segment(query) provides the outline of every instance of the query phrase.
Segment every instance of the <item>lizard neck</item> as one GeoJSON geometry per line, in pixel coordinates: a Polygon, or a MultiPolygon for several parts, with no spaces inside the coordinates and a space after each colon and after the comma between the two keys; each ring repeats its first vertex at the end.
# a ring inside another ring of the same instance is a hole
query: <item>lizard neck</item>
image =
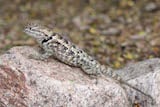
{"type": "Polygon", "coordinates": [[[36,41],[41,45],[44,43],[42,42],[46,40],[46,38],[37,38],[36,41]]]}
{"type": "Polygon", "coordinates": [[[38,38],[36,39],[39,44],[41,45],[45,42],[47,42],[45,41],[49,39],[47,38],[43,37],[45,38],[38,38]]]}
{"type": "Polygon", "coordinates": [[[48,37],[37,39],[37,40],[40,45],[44,45],[43,44],[48,42],[49,41],[53,39],[51,35],[50,37],[48,37]]]}

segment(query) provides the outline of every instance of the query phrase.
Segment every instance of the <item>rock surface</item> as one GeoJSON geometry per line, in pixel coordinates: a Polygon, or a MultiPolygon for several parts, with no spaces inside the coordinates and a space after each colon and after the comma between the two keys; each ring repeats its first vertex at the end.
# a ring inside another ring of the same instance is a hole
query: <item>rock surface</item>
{"type": "Polygon", "coordinates": [[[136,63],[137,64],[131,64],[122,69],[115,71],[119,74],[127,81],[132,85],[136,87],[142,91],[152,96],[154,99],[153,105],[151,104],[151,100],[147,97],[132,89],[128,87],[123,88],[113,80],[109,78],[98,78],[96,82],[96,80],[91,78],[78,68],[71,67],[56,60],[51,58],[46,61],[35,60],[28,58],[29,55],[34,54],[38,54],[37,50],[30,47],[25,46],[21,47],[14,47],[4,54],[0,56],[0,107],[56,107],[54,106],[76,107],[129,107],[135,105],[142,107],[160,107],[160,59],[152,59],[136,63]]]}
{"type": "Polygon", "coordinates": [[[27,58],[31,54],[38,54],[34,48],[23,46],[25,47],[14,47],[4,54],[0,56],[0,107],[94,107],[129,107],[129,102],[125,90],[113,80],[109,78],[104,79],[98,78],[96,82],[95,79],[92,79],[85,74],[78,68],[74,68],[64,64],[54,59],[48,59],[48,61],[43,61],[31,59],[27,58]]]}
{"type": "Polygon", "coordinates": [[[129,98],[132,103],[135,102],[136,99],[138,100],[139,98],[139,103],[140,107],[160,107],[160,59],[158,58],[154,58],[156,59],[150,59],[145,61],[139,62],[135,64],[130,64],[128,65],[124,68],[120,70],[117,70],[117,73],[122,76],[124,80],[129,81],[127,82],[135,86],[139,89],[148,94],[152,96],[154,100],[153,105],[145,99],[143,98],[145,97],[140,94],[136,93],[132,91],[128,88],[127,87],[127,91],[126,89],[129,98]],[[136,95],[136,98],[135,97],[136,95]]]}

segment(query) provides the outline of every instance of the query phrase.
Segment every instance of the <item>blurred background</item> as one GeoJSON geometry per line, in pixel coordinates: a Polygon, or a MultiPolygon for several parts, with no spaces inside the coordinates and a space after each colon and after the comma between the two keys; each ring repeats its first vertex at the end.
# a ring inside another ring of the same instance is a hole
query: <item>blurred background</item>
{"type": "Polygon", "coordinates": [[[140,61],[147,59],[156,57],[160,57],[160,0],[62,0],[0,0],[0,54],[15,46],[25,46],[23,45],[35,46],[37,45],[34,39],[26,35],[23,31],[23,29],[27,22],[37,21],[49,27],[54,31],[61,33],[87,52],[98,60],[102,63],[110,66],[114,68],[120,68],[129,63],[140,61]]]}

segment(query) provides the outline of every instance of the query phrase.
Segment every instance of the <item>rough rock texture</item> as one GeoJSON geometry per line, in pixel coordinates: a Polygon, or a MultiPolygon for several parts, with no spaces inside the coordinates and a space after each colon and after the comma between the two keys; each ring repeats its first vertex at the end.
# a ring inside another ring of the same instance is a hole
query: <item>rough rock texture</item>
{"type": "Polygon", "coordinates": [[[48,61],[41,61],[27,58],[31,54],[39,54],[33,48],[29,47],[14,47],[3,55],[0,56],[0,107],[127,107],[130,105],[125,90],[113,80],[108,78],[104,79],[98,78],[98,80],[92,79],[85,74],[80,69],[71,67],[60,62],[54,59],[48,59],[48,61]]]}
{"type": "Polygon", "coordinates": [[[117,70],[118,75],[119,74],[126,80],[131,84],[135,86],[139,89],[148,94],[152,96],[154,100],[153,105],[152,105],[150,101],[148,100],[143,96],[140,93],[136,93],[132,91],[128,88],[127,89],[127,93],[129,98],[132,103],[135,102],[136,98],[138,100],[140,107],[160,107],[160,59],[158,58],[154,58],[156,59],[150,59],[145,61],[139,62],[135,64],[130,64],[128,65],[124,68],[120,70],[117,70]]]}

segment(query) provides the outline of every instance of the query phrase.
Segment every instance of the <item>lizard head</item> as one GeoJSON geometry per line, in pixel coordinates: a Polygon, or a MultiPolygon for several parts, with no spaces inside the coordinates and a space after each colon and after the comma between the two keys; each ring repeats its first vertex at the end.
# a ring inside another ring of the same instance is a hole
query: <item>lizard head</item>
{"type": "Polygon", "coordinates": [[[31,23],[29,24],[25,27],[24,32],[28,34],[28,35],[37,39],[40,40],[46,39],[52,35],[52,31],[49,29],[45,27],[34,23],[31,23]]]}

